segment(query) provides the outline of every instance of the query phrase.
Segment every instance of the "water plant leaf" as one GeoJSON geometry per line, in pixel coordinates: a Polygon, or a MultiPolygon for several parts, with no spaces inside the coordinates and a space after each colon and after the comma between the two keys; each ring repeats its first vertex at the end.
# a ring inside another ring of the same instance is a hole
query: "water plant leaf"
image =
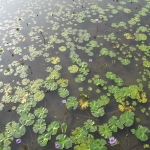
{"type": "Polygon", "coordinates": [[[146,40],[147,38],[148,37],[144,34],[135,34],[135,40],[138,41],[146,40]]]}
{"type": "Polygon", "coordinates": [[[81,83],[81,82],[85,81],[86,78],[85,77],[83,74],[81,74],[77,75],[77,77],[75,79],[75,80],[77,83],[81,83]]]}
{"type": "Polygon", "coordinates": [[[132,134],[135,134],[137,138],[141,140],[142,141],[147,141],[148,140],[148,136],[150,132],[150,131],[147,127],[140,125],[139,124],[137,130],[133,129],[131,129],[132,134]]]}
{"type": "Polygon", "coordinates": [[[106,82],[104,80],[100,79],[96,79],[95,81],[94,79],[94,84],[98,86],[104,86],[104,85],[106,82]]]}
{"type": "Polygon", "coordinates": [[[102,104],[97,101],[94,101],[94,100],[90,102],[90,110],[93,116],[95,117],[99,117],[104,115],[105,114],[104,109],[102,106],[101,108],[102,104]]]}
{"type": "Polygon", "coordinates": [[[31,107],[29,104],[30,103],[26,103],[24,104],[20,104],[17,108],[17,110],[16,110],[18,114],[28,113],[30,111],[31,107]]]}
{"type": "Polygon", "coordinates": [[[66,51],[66,47],[65,46],[61,46],[60,48],[59,46],[59,50],[63,52],[66,51]]]}
{"type": "Polygon", "coordinates": [[[66,123],[62,123],[61,126],[62,133],[65,133],[67,129],[67,124],[66,123]]]}
{"type": "Polygon", "coordinates": [[[123,129],[124,127],[123,123],[119,120],[117,120],[116,124],[118,128],[123,129]]]}
{"type": "Polygon", "coordinates": [[[107,48],[103,48],[100,50],[100,54],[103,55],[108,55],[109,53],[107,48]]]}
{"type": "Polygon", "coordinates": [[[24,113],[24,115],[23,113],[19,119],[19,122],[23,125],[28,126],[32,125],[34,122],[34,118],[35,118],[34,114],[30,113],[24,113]]]}
{"type": "Polygon", "coordinates": [[[111,72],[107,72],[106,75],[107,78],[112,80],[116,79],[116,75],[115,74],[111,72]]]}
{"type": "Polygon", "coordinates": [[[51,134],[48,132],[44,132],[44,133],[39,135],[37,139],[37,143],[41,146],[43,147],[47,145],[48,142],[51,138],[51,134]]]}
{"type": "Polygon", "coordinates": [[[117,78],[113,81],[119,86],[122,86],[123,84],[123,80],[121,78],[117,78]]]}
{"type": "Polygon", "coordinates": [[[121,63],[124,65],[126,65],[130,64],[130,60],[128,59],[121,59],[121,63]]]}
{"type": "Polygon", "coordinates": [[[1,132],[0,135],[0,142],[2,143],[3,141],[4,147],[6,147],[11,144],[11,140],[12,142],[14,138],[10,135],[9,136],[7,132],[1,132]]]}
{"type": "Polygon", "coordinates": [[[87,135],[88,134],[87,130],[86,130],[82,127],[76,127],[78,128],[74,128],[76,129],[71,132],[72,134],[71,138],[74,143],[77,144],[84,143],[82,142],[86,141],[87,135]]]}
{"type": "Polygon", "coordinates": [[[40,134],[44,132],[46,128],[46,123],[44,119],[37,119],[33,126],[33,131],[36,133],[40,133],[40,134]]]}
{"type": "Polygon", "coordinates": [[[45,118],[47,116],[48,110],[46,108],[42,107],[38,108],[36,108],[34,112],[35,116],[39,118],[45,118]]]}
{"type": "Polygon", "coordinates": [[[57,84],[58,83],[60,87],[67,87],[68,85],[68,79],[61,78],[57,80],[57,84]]]}
{"type": "Polygon", "coordinates": [[[119,110],[123,112],[126,111],[131,112],[132,110],[130,106],[126,106],[125,102],[120,102],[122,103],[118,105],[119,110]]]}
{"type": "Polygon", "coordinates": [[[67,109],[74,109],[75,110],[78,106],[78,102],[76,98],[72,96],[68,97],[67,100],[66,105],[67,109]]]}
{"type": "Polygon", "coordinates": [[[64,98],[68,96],[69,95],[69,91],[65,88],[62,87],[58,89],[58,93],[60,97],[64,98]]]}
{"type": "Polygon", "coordinates": [[[127,127],[131,126],[134,122],[134,114],[135,116],[134,112],[125,112],[125,113],[121,115],[119,120],[127,127]]]}
{"type": "Polygon", "coordinates": [[[89,106],[89,102],[87,101],[83,101],[83,99],[80,99],[79,101],[79,105],[81,110],[87,109],[89,106]]]}
{"type": "Polygon", "coordinates": [[[107,139],[111,137],[112,136],[112,132],[108,125],[108,124],[105,123],[105,124],[99,126],[98,130],[100,135],[107,139]]]}
{"type": "Polygon", "coordinates": [[[117,117],[116,116],[112,116],[108,121],[109,126],[111,130],[111,131],[116,132],[117,132],[117,124],[116,126],[117,121],[117,117]]]}
{"type": "Polygon", "coordinates": [[[19,123],[17,123],[14,121],[7,123],[6,127],[6,131],[10,134],[9,135],[16,137],[14,138],[18,138],[24,135],[26,131],[26,128],[22,125],[19,123]]]}
{"type": "Polygon", "coordinates": [[[94,47],[98,46],[97,45],[97,41],[90,41],[89,44],[89,46],[94,47]]]}
{"type": "Polygon", "coordinates": [[[56,143],[60,145],[59,149],[67,149],[71,147],[72,147],[72,140],[70,138],[63,134],[59,134],[56,138],[57,142],[56,140],[55,145],[56,143]]]}
{"type": "Polygon", "coordinates": [[[54,121],[50,123],[47,128],[47,133],[48,131],[51,135],[55,135],[57,132],[59,128],[59,123],[56,121],[54,121]]]}
{"type": "Polygon", "coordinates": [[[97,149],[103,150],[107,150],[107,147],[105,146],[106,142],[104,139],[98,139],[94,140],[92,139],[90,143],[90,149],[93,150],[99,150],[97,149]]]}
{"type": "Polygon", "coordinates": [[[56,63],[60,62],[60,58],[58,57],[51,57],[50,59],[52,64],[58,64],[56,63]]]}
{"type": "Polygon", "coordinates": [[[109,99],[106,95],[103,95],[98,98],[98,102],[101,103],[102,106],[104,106],[108,104],[110,100],[109,99]]]}
{"type": "Polygon", "coordinates": [[[84,75],[87,75],[89,73],[89,69],[85,68],[86,67],[81,67],[79,70],[80,73],[84,75]]]}
{"type": "Polygon", "coordinates": [[[34,94],[34,100],[38,102],[42,100],[43,100],[43,99],[45,96],[44,92],[39,90],[34,94]]]}
{"type": "Polygon", "coordinates": [[[84,127],[90,132],[95,132],[97,130],[97,126],[96,126],[95,122],[89,119],[84,123],[84,127]]]}
{"type": "Polygon", "coordinates": [[[60,77],[60,73],[56,70],[54,70],[50,72],[49,77],[51,79],[58,79],[60,77]]]}
{"type": "Polygon", "coordinates": [[[68,69],[70,73],[76,73],[78,70],[78,66],[76,65],[71,65],[73,66],[69,66],[68,69]]]}

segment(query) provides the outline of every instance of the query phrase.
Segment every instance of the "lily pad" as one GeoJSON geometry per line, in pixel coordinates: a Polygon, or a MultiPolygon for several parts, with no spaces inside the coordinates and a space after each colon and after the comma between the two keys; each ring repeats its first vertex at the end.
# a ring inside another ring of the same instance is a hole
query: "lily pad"
{"type": "Polygon", "coordinates": [[[53,135],[57,134],[57,132],[60,126],[58,122],[56,121],[54,121],[50,123],[47,128],[47,132],[51,134],[49,135],[53,135]]]}
{"type": "Polygon", "coordinates": [[[142,141],[147,141],[148,139],[148,135],[150,134],[150,130],[146,127],[141,125],[138,125],[138,129],[137,130],[133,129],[131,129],[132,134],[135,134],[137,138],[141,140],[142,141]]]}
{"type": "Polygon", "coordinates": [[[56,140],[55,144],[59,144],[60,145],[59,149],[67,149],[71,147],[72,147],[72,143],[73,143],[71,139],[65,135],[63,134],[61,134],[56,137],[57,142],[56,140]]]}
{"type": "Polygon", "coordinates": [[[44,119],[40,119],[36,120],[36,121],[33,126],[33,131],[36,133],[40,133],[40,134],[44,132],[46,128],[46,123],[44,119]]]}
{"type": "Polygon", "coordinates": [[[42,107],[38,108],[36,108],[34,112],[35,116],[39,118],[45,118],[47,116],[48,110],[46,108],[42,107]]]}
{"type": "Polygon", "coordinates": [[[68,96],[69,95],[69,91],[65,88],[62,88],[62,87],[58,89],[58,93],[60,97],[64,98],[68,96]]]}
{"type": "Polygon", "coordinates": [[[69,66],[68,69],[70,73],[76,73],[78,70],[78,66],[76,65],[71,65],[73,66],[69,66]]]}
{"type": "Polygon", "coordinates": [[[43,91],[39,91],[39,89],[34,95],[34,100],[38,102],[42,100],[44,100],[42,99],[46,96],[45,95],[43,91]]]}
{"type": "Polygon", "coordinates": [[[99,126],[98,130],[100,135],[107,139],[111,137],[112,136],[112,132],[108,125],[108,124],[105,123],[105,124],[99,126]]]}
{"type": "Polygon", "coordinates": [[[135,116],[134,112],[125,112],[125,113],[121,115],[119,120],[127,127],[131,126],[134,122],[134,114],[135,116]]]}
{"type": "Polygon", "coordinates": [[[47,132],[43,132],[45,133],[39,135],[37,139],[37,143],[41,146],[43,147],[46,146],[48,142],[51,138],[51,134],[47,132]]]}
{"type": "Polygon", "coordinates": [[[67,109],[74,109],[75,110],[78,106],[78,102],[76,98],[72,96],[70,96],[67,100],[66,105],[67,109]]]}

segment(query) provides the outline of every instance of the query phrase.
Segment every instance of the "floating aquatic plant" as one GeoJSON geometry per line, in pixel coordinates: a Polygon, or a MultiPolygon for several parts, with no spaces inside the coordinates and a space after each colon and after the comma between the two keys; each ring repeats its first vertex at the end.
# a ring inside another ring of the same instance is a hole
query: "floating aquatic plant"
{"type": "Polygon", "coordinates": [[[150,132],[150,131],[147,127],[140,125],[139,125],[137,129],[138,130],[132,129],[131,130],[132,134],[135,134],[137,138],[141,140],[141,141],[145,141],[148,140],[148,136],[150,132]]]}
{"type": "Polygon", "coordinates": [[[50,59],[52,64],[56,64],[60,62],[60,58],[58,57],[51,57],[50,59]]]}
{"type": "Polygon", "coordinates": [[[47,116],[48,110],[46,108],[42,107],[38,108],[37,107],[34,111],[35,116],[39,118],[45,118],[47,116]]]}
{"type": "Polygon", "coordinates": [[[46,123],[44,119],[37,119],[33,125],[33,131],[36,133],[40,133],[40,134],[44,132],[46,128],[46,123]]]}
{"type": "Polygon", "coordinates": [[[79,100],[79,105],[81,110],[87,109],[89,106],[89,102],[87,101],[85,101],[82,99],[79,100]]]}
{"type": "Polygon", "coordinates": [[[45,95],[43,91],[39,91],[39,89],[34,95],[34,97],[35,101],[40,102],[38,101],[44,100],[42,99],[46,96],[45,95]]]}
{"type": "Polygon", "coordinates": [[[108,124],[105,123],[105,124],[99,126],[98,130],[100,135],[107,139],[112,136],[112,132],[108,125],[108,124]]]}
{"type": "Polygon", "coordinates": [[[72,73],[76,73],[78,70],[78,66],[77,65],[73,65],[69,67],[68,68],[69,72],[72,73]]]}
{"type": "Polygon", "coordinates": [[[67,149],[71,147],[72,147],[72,140],[70,138],[63,134],[59,134],[56,138],[56,143],[60,145],[59,149],[65,149],[63,148],[67,149]]]}
{"type": "Polygon", "coordinates": [[[76,109],[78,106],[78,102],[76,98],[72,96],[68,97],[67,100],[66,105],[67,109],[76,109]]]}
{"type": "Polygon", "coordinates": [[[64,98],[68,96],[69,95],[69,91],[65,88],[62,87],[58,89],[58,93],[60,97],[64,98]]]}

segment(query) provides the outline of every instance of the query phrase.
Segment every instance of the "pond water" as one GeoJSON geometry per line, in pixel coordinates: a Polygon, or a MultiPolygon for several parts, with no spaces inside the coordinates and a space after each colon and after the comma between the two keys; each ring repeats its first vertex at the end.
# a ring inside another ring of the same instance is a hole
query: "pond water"
{"type": "Polygon", "coordinates": [[[150,119],[149,115],[150,111],[150,52],[149,38],[150,32],[149,23],[150,4],[149,0],[110,0],[68,0],[64,1],[56,0],[28,0],[24,1],[10,0],[0,0],[0,64],[0,95],[1,99],[0,108],[0,150],[52,150],[56,149],[83,150],[122,150],[149,149],[150,119]]]}

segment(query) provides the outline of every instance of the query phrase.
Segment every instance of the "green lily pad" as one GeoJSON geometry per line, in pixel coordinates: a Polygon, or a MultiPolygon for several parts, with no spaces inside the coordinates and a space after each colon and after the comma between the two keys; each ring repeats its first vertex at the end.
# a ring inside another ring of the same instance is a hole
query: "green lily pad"
{"type": "Polygon", "coordinates": [[[134,122],[134,114],[135,116],[134,112],[125,112],[125,113],[121,115],[119,120],[127,127],[131,126],[134,122]]]}
{"type": "Polygon", "coordinates": [[[62,123],[61,126],[62,133],[65,133],[67,129],[67,124],[66,123],[62,123]]]}
{"type": "Polygon", "coordinates": [[[10,145],[14,138],[12,136],[5,132],[1,132],[3,133],[0,133],[0,141],[4,143],[4,147],[3,148],[8,146],[9,145],[10,145]]]}
{"type": "Polygon", "coordinates": [[[116,132],[117,132],[117,117],[116,116],[112,116],[108,121],[109,126],[111,130],[111,131],[116,132]]]}
{"type": "Polygon", "coordinates": [[[36,133],[40,133],[40,134],[44,132],[46,128],[46,123],[44,119],[40,119],[36,120],[36,121],[33,126],[33,131],[36,133]]]}
{"type": "Polygon", "coordinates": [[[100,79],[95,79],[94,81],[94,85],[95,84],[98,86],[104,86],[104,85],[106,82],[104,80],[100,79]]]}
{"type": "Polygon", "coordinates": [[[104,115],[105,114],[104,109],[102,106],[101,108],[102,104],[97,101],[94,101],[94,100],[90,102],[90,110],[93,116],[95,117],[99,117],[104,115]]]}
{"type": "Polygon", "coordinates": [[[16,137],[14,138],[18,138],[24,135],[26,131],[26,128],[22,125],[19,123],[17,123],[14,121],[7,123],[6,127],[6,131],[10,134],[9,135],[16,137]]]}
{"type": "Polygon", "coordinates": [[[75,80],[77,83],[81,83],[82,82],[86,80],[84,79],[86,79],[84,75],[80,74],[76,76],[78,77],[75,78],[75,80]]]}
{"type": "Polygon", "coordinates": [[[108,125],[108,124],[105,123],[105,124],[99,126],[98,130],[100,135],[107,139],[111,137],[112,136],[112,132],[108,125]]]}
{"type": "Polygon", "coordinates": [[[124,65],[129,65],[130,64],[130,60],[128,59],[121,59],[121,63],[124,65]]]}
{"type": "Polygon", "coordinates": [[[30,113],[24,113],[24,115],[23,113],[19,119],[19,122],[23,125],[28,126],[32,125],[34,122],[34,118],[35,118],[34,114],[30,113]]]}
{"type": "Polygon", "coordinates": [[[56,140],[55,145],[56,143],[60,145],[59,149],[67,149],[71,147],[72,147],[72,143],[73,143],[71,139],[65,135],[63,134],[61,134],[56,137],[57,142],[56,140]]]}
{"type": "Polygon", "coordinates": [[[76,98],[72,96],[70,96],[67,100],[66,105],[67,109],[74,109],[75,110],[78,106],[78,102],[76,98]]]}
{"type": "Polygon", "coordinates": [[[45,118],[47,116],[48,110],[46,108],[42,107],[38,108],[36,108],[34,112],[35,116],[39,118],[45,118]]]}
{"type": "Polygon", "coordinates": [[[148,135],[150,134],[150,130],[148,128],[141,125],[138,125],[138,129],[137,130],[133,129],[131,129],[132,134],[135,134],[137,138],[141,140],[142,141],[147,141],[148,139],[148,135]]]}
{"type": "Polygon", "coordinates": [[[43,91],[39,91],[39,89],[34,95],[34,100],[38,102],[44,99],[45,95],[43,91]]]}
{"type": "Polygon", "coordinates": [[[48,142],[51,138],[51,134],[47,132],[43,132],[45,133],[39,135],[37,139],[37,143],[41,146],[43,147],[46,146],[48,142]]]}
{"type": "Polygon", "coordinates": [[[58,133],[57,132],[59,128],[59,123],[56,121],[54,121],[50,123],[47,128],[47,132],[51,133],[50,134],[50,135],[54,135],[58,133]]]}
{"type": "Polygon", "coordinates": [[[60,48],[59,46],[59,50],[63,52],[66,51],[66,47],[65,46],[61,46],[60,48]]]}
{"type": "Polygon", "coordinates": [[[110,100],[109,99],[106,95],[103,95],[98,98],[98,102],[101,103],[102,106],[104,106],[108,104],[110,100]]]}
{"type": "Polygon", "coordinates": [[[68,69],[70,73],[76,73],[78,70],[78,66],[76,65],[71,65],[73,66],[69,66],[68,69]]]}
{"type": "Polygon", "coordinates": [[[76,127],[78,128],[74,128],[76,129],[71,132],[72,134],[71,138],[72,140],[75,144],[79,144],[85,142],[87,138],[88,133],[87,130],[86,130],[82,127],[76,127]]]}
{"type": "Polygon", "coordinates": [[[123,84],[123,80],[121,78],[117,78],[113,81],[119,86],[122,86],[123,84]]]}
{"type": "Polygon", "coordinates": [[[111,72],[107,72],[106,75],[107,78],[113,80],[116,78],[116,74],[115,74],[111,72]]]}
{"type": "Polygon", "coordinates": [[[140,41],[147,40],[147,36],[144,34],[135,34],[135,39],[136,41],[140,41]]]}
{"type": "Polygon", "coordinates": [[[97,126],[96,126],[95,122],[89,119],[84,123],[84,127],[90,132],[95,132],[97,130],[97,126]]]}
{"type": "Polygon", "coordinates": [[[62,87],[58,89],[58,93],[60,97],[64,98],[68,96],[69,95],[69,91],[65,88],[62,88],[62,87]]]}

